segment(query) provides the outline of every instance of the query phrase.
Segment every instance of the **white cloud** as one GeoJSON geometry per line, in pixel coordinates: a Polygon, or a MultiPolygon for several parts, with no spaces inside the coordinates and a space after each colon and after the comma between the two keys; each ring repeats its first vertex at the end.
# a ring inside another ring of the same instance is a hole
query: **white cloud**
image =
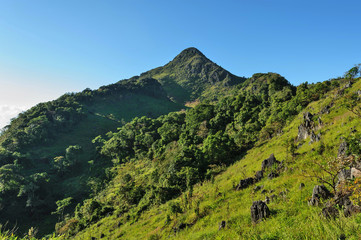
{"type": "Polygon", "coordinates": [[[27,109],[26,107],[7,105],[0,105],[0,129],[1,129],[10,123],[10,120],[15,117],[21,112],[26,110],[27,109]]]}

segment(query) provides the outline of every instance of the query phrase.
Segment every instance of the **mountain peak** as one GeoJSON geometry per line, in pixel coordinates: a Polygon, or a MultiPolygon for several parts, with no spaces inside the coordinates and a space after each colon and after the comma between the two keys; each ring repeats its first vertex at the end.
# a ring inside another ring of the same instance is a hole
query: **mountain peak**
{"type": "Polygon", "coordinates": [[[201,51],[194,47],[190,47],[185,49],[178,55],[201,55],[205,56],[204,55],[201,51]]]}
{"type": "Polygon", "coordinates": [[[185,49],[179,54],[175,57],[173,61],[182,61],[187,60],[191,58],[196,57],[206,58],[204,54],[196,48],[194,47],[190,47],[185,49]]]}

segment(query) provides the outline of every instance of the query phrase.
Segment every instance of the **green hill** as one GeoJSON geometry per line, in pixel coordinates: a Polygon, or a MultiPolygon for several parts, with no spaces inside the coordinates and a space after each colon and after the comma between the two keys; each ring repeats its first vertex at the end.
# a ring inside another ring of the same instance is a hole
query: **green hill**
{"type": "MultiPolygon", "coordinates": [[[[96,137],[115,130],[136,117],[146,116],[152,118],[168,113],[185,109],[184,103],[195,100],[206,90],[216,85],[229,80],[229,76],[240,81],[241,79],[229,74],[206,58],[197,49],[187,49],[180,54],[171,62],[165,66],[157,69],[163,69],[161,78],[157,75],[150,72],[94,90],[86,89],[82,92],[65,94],[58,99],[50,102],[42,103],[19,115],[10,125],[5,127],[0,137],[0,178],[4,183],[0,185],[0,215],[1,223],[11,225],[17,224],[22,232],[33,226],[39,228],[41,234],[52,232],[58,218],[50,213],[56,210],[56,201],[68,197],[73,197],[73,207],[89,195],[91,189],[88,183],[92,180],[105,181],[104,169],[111,165],[111,161],[102,161],[103,158],[98,156],[92,140],[96,137]],[[207,68],[200,74],[188,74],[188,67],[200,59],[202,60],[196,64],[199,69],[207,68]],[[213,83],[202,81],[211,74],[215,75],[227,73],[228,79],[219,78],[213,83]],[[179,92],[188,92],[182,97],[182,101],[176,101],[179,92]],[[69,151],[74,151],[72,159],[68,159],[65,155],[69,151]],[[170,85],[178,85],[177,89],[173,89],[170,85]],[[177,76],[172,74],[177,71],[177,76]]],[[[229,89],[234,85],[225,83],[224,89],[229,89]]]]}
{"type": "MultiPolygon", "coordinates": [[[[185,50],[165,66],[154,69],[135,77],[93,91],[88,89],[80,93],[67,94],[54,101],[37,105],[14,120],[1,136],[0,170],[1,204],[0,218],[12,224],[18,223],[20,235],[30,229],[26,238],[33,238],[38,228],[40,236],[53,232],[49,239],[323,239],[359,239],[361,203],[360,184],[358,179],[361,175],[359,159],[361,138],[359,125],[361,113],[359,91],[361,83],[355,74],[314,84],[305,83],[295,87],[277,73],[258,73],[247,79],[234,76],[209,60],[194,47],[185,50]],[[314,187],[323,183],[325,187],[314,187]]],[[[6,239],[16,239],[9,227],[4,227],[0,236],[6,239]]]]}
{"type": "MultiPolygon", "coordinates": [[[[331,81],[310,85],[304,84],[298,87],[294,95],[280,102],[283,110],[297,103],[298,114],[290,113],[283,123],[272,120],[272,111],[279,113],[277,106],[272,103],[291,88],[280,88],[272,94],[268,101],[272,102],[266,109],[270,109],[268,121],[249,146],[243,140],[240,145],[232,135],[231,124],[235,128],[245,120],[239,115],[248,115],[245,109],[254,109],[247,100],[240,102],[241,110],[236,105],[236,99],[248,90],[239,91],[237,96],[224,99],[212,107],[208,105],[199,105],[186,112],[182,132],[176,142],[169,141],[164,148],[162,157],[155,157],[151,154],[135,156],[119,165],[119,159],[125,159],[117,155],[111,156],[117,160],[113,170],[117,174],[102,191],[87,201],[75,212],[75,216],[60,224],[58,232],[67,238],[82,239],[181,239],[347,239],[360,239],[360,219],[359,210],[352,211],[350,216],[344,215],[346,207],[338,201],[348,196],[356,210],[360,200],[358,180],[347,180],[333,189],[341,169],[349,169],[354,163],[344,163],[345,157],[337,157],[341,142],[347,142],[349,149],[347,153],[357,160],[360,152],[360,127],[359,108],[360,100],[352,101],[361,86],[361,81],[356,81],[350,88],[348,80],[336,79],[331,81]],[[171,169],[177,176],[185,174],[185,179],[179,178],[172,183],[182,189],[178,193],[170,195],[167,200],[157,199],[160,190],[166,186],[172,186],[170,172],[172,165],[169,161],[182,161],[179,171],[171,169]],[[256,200],[267,201],[270,217],[258,223],[251,222],[251,205],[256,200]],[[240,180],[253,177],[262,167],[262,161],[268,158],[272,153],[281,163],[263,171],[263,177],[247,186],[240,185],[240,180]],[[320,198],[319,206],[310,206],[312,191],[316,184],[324,184],[336,196],[330,200],[320,198]],[[197,136],[204,139],[189,145],[194,145],[193,154],[185,156],[186,137],[197,136]],[[212,123],[219,117],[217,109],[229,116],[228,120],[222,123],[221,134],[212,123]],[[304,139],[299,139],[301,126],[307,121],[311,122],[309,135],[304,139]],[[262,131],[276,123],[280,127],[271,137],[262,131]],[[204,161],[208,162],[207,171],[198,169],[195,175],[191,174],[204,161]],[[144,197],[150,198],[151,194],[155,194],[153,202],[145,207],[144,197]],[[335,217],[325,214],[326,206],[333,207],[335,217]],[[143,188],[138,198],[131,198],[139,188],[143,188]],[[235,111],[231,113],[224,107],[228,105],[235,111]],[[163,180],[156,182],[154,176],[161,178],[166,175],[163,180]],[[243,147],[243,151],[236,151],[237,147],[243,147]],[[103,216],[104,209],[109,209],[108,213],[103,216]],[[321,137],[315,140],[312,133],[321,137]],[[167,170],[159,175],[161,169],[167,170]],[[357,104],[350,107],[352,102],[357,104]],[[209,125],[202,125],[206,121],[209,125]],[[222,140],[216,141],[219,136],[222,140]],[[190,155],[192,159],[186,160],[190,155]]],[[[276,78],[275,74],[256,75],[248,81],[262,85],[276,78]]],[[[105,143],[102,151],[106,154],[114,139],[122,138],[117,133],[105,143]]],[[[247,89],[256,95],[255,89],[246,85],[243,89],[247,89]]],[[[258,118],[262,115],[264,109],[259,109],[258,118]]],[[[269,90],[273,89],[272,84],[266,84],[269,90]]],[[[277,83],[282,82],[282,78],[278,77],[277,83]]],[[[136,125],[137,119],[130,123],[136,125]]],[[[111,152],[118,152],[113,148],[111,152]]],[[[158,120],[164,122],[162,117],[158,120]]]]}

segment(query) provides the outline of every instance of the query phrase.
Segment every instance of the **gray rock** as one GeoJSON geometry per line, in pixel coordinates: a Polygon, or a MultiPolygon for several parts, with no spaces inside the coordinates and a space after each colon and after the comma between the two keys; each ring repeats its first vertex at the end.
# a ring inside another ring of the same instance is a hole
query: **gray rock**
{"type": "Polygon", "coordinates": [[[310,138],[311,141],[309,142],[311,143],[320,141],[321,137],[321,134],[320,133],[316,135],[314,132],[315,131],[311,131],[310,138]]]}
{"type": "Polygon", "coordinates": [[[261,180],[263,177],[263,171],[261,170],[262,171],[257,171],[255,175],[255,179],[257,182],[261,180]]]}
{"type": "Polygon", "coordinates": [[[249,186],[255,182],[254,178],[248,178],[244,179],[240,180],[240,181],[236,188],[237,191],[243,189],[247,188],[249,186]]]}
{"type": "Polygon", "coordinates": [[[345,141],[341,143],[338,150],[338,154],[337,157],[345,157],[347,153],[348,149],[348,146],[347,141],[346,143],[345,141]]]}
{"type": "Polygon", "coordinates": [[[273,153],[272,153],[269,158],[265,159],[262,163],[262,171],[263,171],[268,168],[272,167],[273,165],[277,165],[277,166],[281,163],[275,159],[277,158],[275,158],[273,153]]]}
{"type": "Polygon", "coordinates": [[[343,182],[345,182],[347,180],[351,179],[351,169],[343,169],[339,172],[338,177],[338,183],[337,181],[336,186],[343,182]]]}
{"type": "Polygon", "coordinates": [[[314,129],[314,123],[312,119],[313,115],[311,113],[307,112],[305,112],[303,118],[303,122],[298,128],[298,132],[297,141],[301,141],[306,139],[311,134],[311,130],[314,129]]]}
{"type": "Polygon", "coordinates": [[[312,197],[310,201],[309,200],[309,205],[314,206],[318,206],[320,203],[321,199],[327,199],[333,196],[329,190],[323,185],[316,185],[313,190],[312,197]]]}
{"type": "Polygon", "coordinates": [[[297,141],[301,141],[307,139],[307,137],[308,137],[310,133],[309,132],[309,128],[308,128],[302,124],[298,127],[298,132],[297,141]]]}
{"type": "Polygon", "coordinates": [[[261,201],[254,201],[251,207],[251,218],[253,223],[256,223],[264,219],[268,218],[270,216],[270,212],[268,207],[265,202],[261,201]]]}

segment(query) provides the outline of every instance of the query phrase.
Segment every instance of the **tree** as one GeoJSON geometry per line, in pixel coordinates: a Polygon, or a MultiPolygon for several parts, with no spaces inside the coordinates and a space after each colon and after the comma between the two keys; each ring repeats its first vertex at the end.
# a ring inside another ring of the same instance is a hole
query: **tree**
{"type": "Polygon", "coordinates": [[[52,212],[52,214],[55,214],[59,215],[59,221],[63,221],[64,219],[64,214],[65,208],[71,204],[72,198],[73,197],[69,197],[62,200],[59,200],[56,202],[57,208],[55,212],[52,212]]]}
{"type": "Polygon", "coordinates": [[[361,65],[361,64],[359,64],[355,66],[349,70],[345,73],[345,78],[348,79],[352,80],[353,79],[358,75],[361,73],[360,71],[361,65]]]}

